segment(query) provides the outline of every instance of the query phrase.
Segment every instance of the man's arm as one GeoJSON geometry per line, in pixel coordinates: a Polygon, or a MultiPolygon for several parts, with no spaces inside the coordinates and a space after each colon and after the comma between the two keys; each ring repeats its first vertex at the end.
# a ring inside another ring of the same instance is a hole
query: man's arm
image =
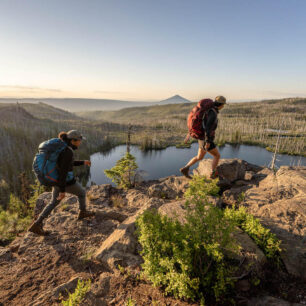
{"type": "Polygon", "coordinates": [[[79,166],[84,165],[91,166],[91,161],[87,160],[82,160],[84,161],[75,161],[73,162],[73,166],[79,166]]]}
{"type": "Polygon", "coordinates": [[[207,119],[206,126],[204,123],[206,137],[206,141],[210,143],[211,142],[213,142],[213,136],[211,136],[212,128],[216,120],[217,116],[216,112],[214,110],[210,109],[208,113],[208,117],[207,119]]]}
{"type": "Polygon", "coordinates": [[[60,189],[60,192],[63,193],[65,192],[67,174],[71,165],[73,157],[73,154],[71,150],[66,148],[63,152],[59,155],[57,165],[58,165],[59,177],[59,181],[58,185],[60,189]]]}
{"type": "Polygon", "coordinates": [[[79,166],[84,165],[85,161],[83,160],[77,160],[73,162],[73,166],[79,166]]]}

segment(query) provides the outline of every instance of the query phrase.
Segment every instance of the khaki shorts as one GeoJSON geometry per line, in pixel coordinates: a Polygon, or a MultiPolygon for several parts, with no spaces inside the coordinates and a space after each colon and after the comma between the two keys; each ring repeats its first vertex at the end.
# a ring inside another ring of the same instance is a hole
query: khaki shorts
{"type": "MultiPolygon", "coordinates": [[[[204,144],[205,146],[205,141],[203,140],[198,140],[199,147],[200,149],[204,149],[205,151],[204,144]]],[[[211,141],[210,146],[208,151],[213,150],[215,147],[216,149],[216,146],[214,142],[212,142],[211,141]]]]}

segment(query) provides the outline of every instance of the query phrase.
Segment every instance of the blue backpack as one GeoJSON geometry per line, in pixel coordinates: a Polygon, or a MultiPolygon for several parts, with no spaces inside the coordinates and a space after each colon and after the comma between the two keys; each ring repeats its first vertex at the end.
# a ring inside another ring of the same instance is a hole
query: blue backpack
{"type": "MultiPolygon", "coordinates": [[[[59,181],[59,175],[57,165],[57,160],[60,154],[68,145],[59,138],[54,138],[40,144],[38,148],[38,153],[35,155],[33,163],[33,169],[36,176],[38,180],[42,185],[49,186],[55,186],[59,181]]],[[[73,180],[74,176],[73,171],[67,173],[66,182],[73,180]]]]}

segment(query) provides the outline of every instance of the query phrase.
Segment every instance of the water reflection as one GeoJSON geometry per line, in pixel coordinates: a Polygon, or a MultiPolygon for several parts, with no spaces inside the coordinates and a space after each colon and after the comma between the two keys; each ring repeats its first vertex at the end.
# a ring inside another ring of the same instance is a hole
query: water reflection
{"type": "MultiPolygon", "coordinates": [[[[191,158],[197,154],[198,146],[195,142],[190,149],[178,149],[175,147],[169,147],[163,150],[159,150],[141,151],[137,146],[131,146],[131,152],[136,158],[137,163],[144,179],[156,179],[172,175],[180,175],[179,168],[186,164],[189,160],[191,158]]],[[[124,156],[126,149],[126,145],[120,145],[107,152],[93,154],[91,157],[92,166],[90,170],[90,176],[88,182],[88,186],[93,182],[97,184],[101,184],[112,183],[104,174],[104,169],[109,169],[115,165],[117,160],[124,156]]],[[[245,145],[229,145],[227,144],[219,148],[221,156],[221,158],[237,158],[242,159],[254,164],[268,166],[272,159],[273,153],[270,152],[261,147],[245,145]]],[[[306,158],[300,156],[278,155],[276,164],[278,167],[284,165],[294,166],[295,165],[306,165],[306,158]]],[[[210,154],[206,154],[205,158],[211,158],[210,154]]]]}

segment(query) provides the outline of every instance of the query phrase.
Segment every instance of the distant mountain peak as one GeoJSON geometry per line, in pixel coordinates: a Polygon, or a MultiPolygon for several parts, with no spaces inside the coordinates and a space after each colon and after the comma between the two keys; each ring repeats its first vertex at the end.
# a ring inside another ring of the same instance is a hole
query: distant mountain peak
{"type": "Polygon", "coordinates": [[[190,103],[191,101],[177,94],[173,96],[164,100],[160,101],[159,104],[164,104],[181,103],[190,103]]]}

